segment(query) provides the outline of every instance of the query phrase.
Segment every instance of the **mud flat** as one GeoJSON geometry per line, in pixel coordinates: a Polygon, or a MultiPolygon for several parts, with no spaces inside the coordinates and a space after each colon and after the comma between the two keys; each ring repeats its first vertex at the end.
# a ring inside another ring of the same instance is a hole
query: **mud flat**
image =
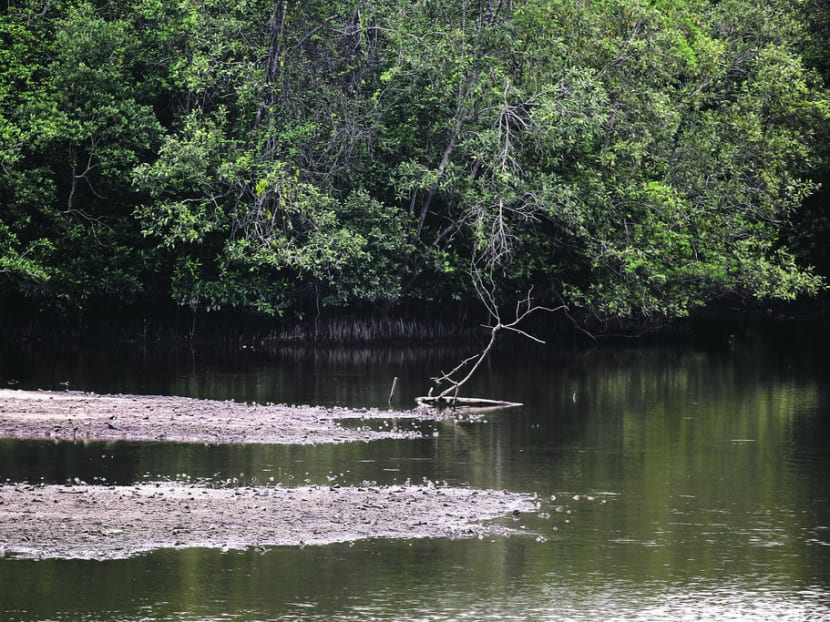
{"type": "Polygon", "coordinates": [[[500,517],[508,519],[536,509],[532,496],[502,491],[430,486],[213,488],[166,482],[123,486],[75,486],[7,484],[0,486],[0,556],[39,559],[48,558],[121,559],[158,549],[201,547],[226,550],[255,547],[263,553],[273,546],[319,545],[373,538],[462,538],[509,532],[510,528],[487,521],[500,517]]]}
{"type": "MultiPolygon", "coordinates": [[[[488,521],[495,518],[507,519],[535,508],[535,501],[528,495],[503,491],[425,486],[309,486],[296,488],[277,486],[220,488],[203,483],[145,482],[129,486],[81,485],[36,485],[8,482],[0,486],[0,557],[111,559],[126,558],[156,549],[183,548],[244,549],[256,547],[264,553],[269,547],[315,545],[372,538],[408,538],[471,537],[510,531],[506,526],[488,521]]],[[[398,429],[399,420],[432,421],[442,416],[431,410],[395,411],[359,410],[303,406],[261,405],[171,397],[32,391],[0,390],[0,437],[62,441],[138,441],[221,444],[244,443],[303,444],[355,442],[391,438],[421,438],[420,431],[398,429]]]]}
{"type": "Polygon", "coordinates": [[[417,438],[422,434],[411,430],[399,430],[395,423],[400,420],[434,420],[440,416],[433,410],[389,411],[278,405],[260,405],[179,397],[127,395],[103,395],[90,393],[0,390],[0,437],[26,439],[125,441],[151,441],[222,444],[239,443],[302,444],[337,443],[395,438],[417,438]],[[350,425],[342,425],[349,419],[350,425]]]}

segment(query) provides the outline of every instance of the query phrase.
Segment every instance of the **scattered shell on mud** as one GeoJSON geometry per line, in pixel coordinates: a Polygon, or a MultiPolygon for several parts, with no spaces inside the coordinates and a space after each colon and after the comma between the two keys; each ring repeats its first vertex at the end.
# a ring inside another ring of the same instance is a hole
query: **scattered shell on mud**
{"type": "Polygon", "coordinates": [[[338,443],[395,438],[421,438],[423,433],[413,430],[405,430],[388,422],[404,420],[432,421],[442,416],[436,411],[422,410],[396,411],[257,404],[163,396],[113,395],[72,392],[24,391],[1,389],[0,394],[0,438],[44,439],[79,441],[145,441],[225,444],[233,443],[296,444],[338,443]],[[344,426],[340,422],[348,420],[369,423],[374,422],[379,425],[344,426]]]}
{"type": "Polygon", "coordinates": [[[373,538],[472,537],[509,530],[487,520],[533,510],[532,496],[503,491],[431,486],[328,487],[324,486],[239,488],[212,488],[160,482],[126,486],[75,486],[8,484],[0,486],[0,554],[21,558],[64,558],[109,559],[124,558],[155,549],[200,547],[226,549],[278,546],[316,545],[373,538]]]}

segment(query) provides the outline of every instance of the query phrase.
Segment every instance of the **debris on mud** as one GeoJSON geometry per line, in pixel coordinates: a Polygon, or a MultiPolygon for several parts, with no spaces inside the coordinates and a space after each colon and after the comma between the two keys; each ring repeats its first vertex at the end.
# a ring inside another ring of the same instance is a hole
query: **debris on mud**
{"type": "Polygon", "coordinates": [[[432,421],[442,417],[435,410],[385,411],[370,409],[327,408],[310,406],[264,405],[180,397],[129,395],[102,395],[92,393],[0,390],[0,437],[27,439],[46,439],[80,441],[149,441],[224,444],[240,443],[291,444],[337,443],[395,438],[418,438],[423,435],[415,430],[376,424],[403,421],[432,421]],[[347,419],[352,425],[342,425],[347,419]]]}
{"type": "Polygon", "coordinates": [[[372,538],[463,538],[510,531],[488,520],[534,510],[531,496],[503,491],[432,486],[337,486],[212,488],[160,482],[123,486],[76,486],[9,484],[0,485],[0,557],[110,559],[126,558],[157,549],[184,548],[245,549],[255,547],[318,545],[372,538]]]}

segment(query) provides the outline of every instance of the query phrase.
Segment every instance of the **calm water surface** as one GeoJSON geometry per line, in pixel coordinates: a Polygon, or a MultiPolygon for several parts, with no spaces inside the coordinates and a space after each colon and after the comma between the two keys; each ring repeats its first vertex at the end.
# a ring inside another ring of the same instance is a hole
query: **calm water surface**
{"type": "MultiPolygon", "coordinates": [[[[479,422],[446,422],[423,440],[315,447],[213,447],[164,444],[84,444],[0,441],[0,480],[62,483],[75,477],[101,485],[151,480],[208,478],[217,485],[379,482],[383,484],[426,479],[455,485],[501,488],[537,493],[541,505],[538,515],[525,515],[513,525],[524,533],[515,537],[465,541],[368,541],[347,545],[225,553],[201,550],[162,551],[119,562],[0,560],[0,620],[657,620],[830,620],[830,373],[824,364],[825,344],[793,339],[773,342],[764,335],[714,349],[687,347],[559,351],[552,347],[499,352],[470,393],[525,402],[522,408],[494,414],[479,422]]],[[[298,349],[264,352],[244,347],[232,354],[143,348],[51,354],[6,344],[0,352],[0,387],[11,381],[24,388],[62,388],[111,392],[171,394],[246,401],[385,407],[393,376],[400,377],[397,406],[408,407],[438,370],[450,368],[465,352],[448,348],[298,349]]]]}

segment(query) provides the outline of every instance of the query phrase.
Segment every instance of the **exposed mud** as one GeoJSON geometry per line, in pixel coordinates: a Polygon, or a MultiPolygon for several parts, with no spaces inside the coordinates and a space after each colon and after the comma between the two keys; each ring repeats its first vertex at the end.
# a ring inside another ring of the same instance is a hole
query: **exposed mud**
{"type": "MultiPolygon", "coordinates": [[[[273,487],[223,488],[162,482],[122,486],[0,484],[0,557],[117,559],[161,548],[204,547],[226,549],[331,543],[373,538],[468,537],[507,530],[485,521],[535,509],[530,496],[501,491],[425,486],[371,487],[273,487]]],[[[257,405],[176,397],[0,390],[0,437],[62,441],[154,441],[215,444],[246,443],[298,444],[334,443],[420,437],[422,432],[398,429],[400,420],[432,421],[443,416],[435,410],[383,411],[276,405],[257,405]]]]}
{"type": "Polygon", "coordinates": [[[396,438],[414,438],[422,436],[418,431],[398,429],[397,422],[403,420],[429,421],[441,417],[435,410],[389,411],[278,405],[263,405],[163,396],[101,395],[89,393],[0,390],[0,437],[28,439],[127,441],[153,441],[221,444],[244,443],[295,444],[336,443],[396,438]],[[351,419],[348,427],[340,423],[351,419]]]}
{"type": "Polygon", "coordinates": [[[112,559],[125,558],[155,549],[197,547],[239,550],[255,546],[264,553],[268,547],[284,545],[316,545],[373,538],[397,538],[472,537],[508,531],[507,527],[485,521],[496,517],[510,518],[536,508],[531,496],[501,491],[425,486],[364,487],[310,487],[210,488],[165,482],[125,486],[0,485],[0,555],[22,558],[61,558],[112,559]]]}

